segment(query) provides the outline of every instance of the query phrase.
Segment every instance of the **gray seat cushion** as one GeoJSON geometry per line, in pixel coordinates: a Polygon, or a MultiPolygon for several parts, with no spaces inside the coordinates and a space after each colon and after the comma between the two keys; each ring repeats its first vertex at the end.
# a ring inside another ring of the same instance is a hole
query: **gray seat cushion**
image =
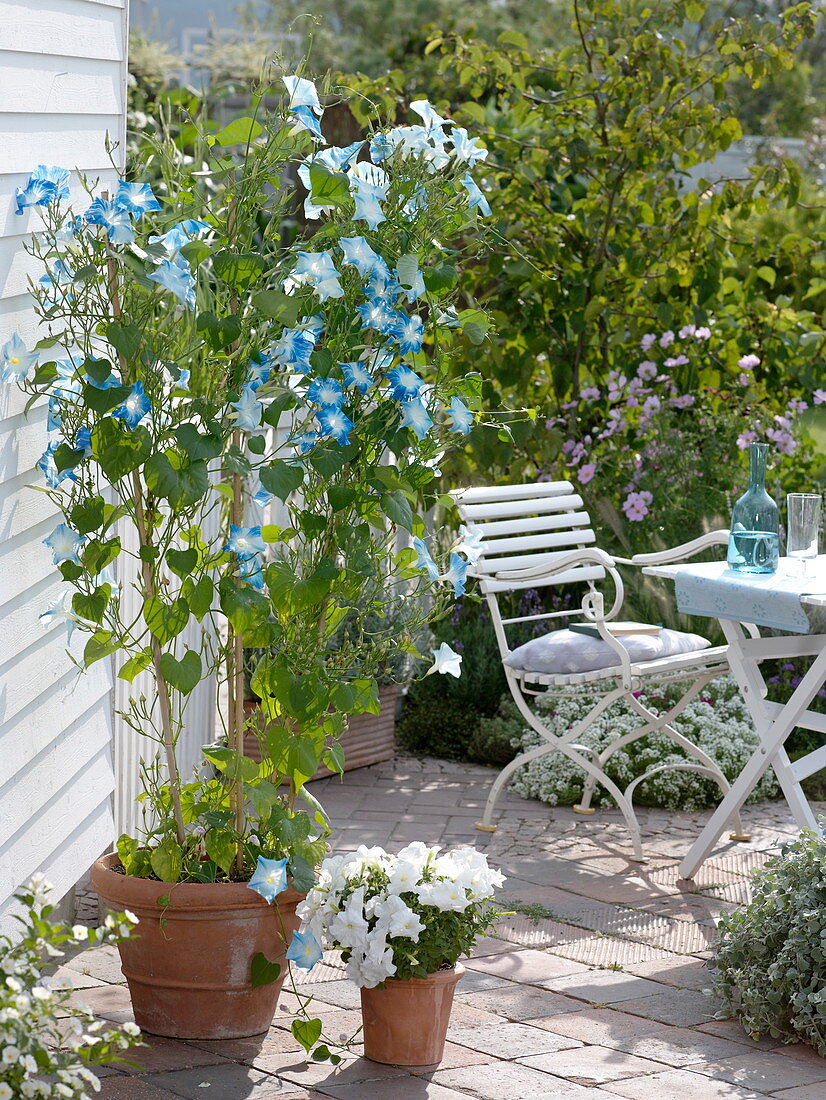
{"type": "MultiPolygon", "coordinates": [[[[606,641],[566,629],[559,629],[533,639],[511,652],[504,663],[513,669],[549,675],[560,675],[596,671],[620,666],[621,658],[606,641]]],[[[628,651],[631,662],[635,664],[705,649],[712,643],[698,635],[664,628],[659,634],[625,634],[617,638],[628,651]]]]}

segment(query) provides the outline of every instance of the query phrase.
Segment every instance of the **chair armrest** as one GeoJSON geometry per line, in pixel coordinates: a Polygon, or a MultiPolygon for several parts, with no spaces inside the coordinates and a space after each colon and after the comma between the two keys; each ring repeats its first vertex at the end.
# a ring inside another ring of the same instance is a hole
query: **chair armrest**
{"type": "Polygon", "coordinates": [[[497,579],[506,580],[534,580],[566,571],[576,566],[586,564],[598,565],[612,571],[614,565],[614,559],[602,550],[594,547],[573,550],[558,557],[551,563],[542,564],[528,568],[502,571],[495,574],[497,579]]]}
{"type": "Polygon", "coordinates": [[[708,548],[715,545],[727,545],[729,538],[729,530],[717,530],[703,535],[696,539],[661,552],[634,555],[630,560],[631,564],[639,566],[659,565],[677,562],[690,558],[708,548]]]}

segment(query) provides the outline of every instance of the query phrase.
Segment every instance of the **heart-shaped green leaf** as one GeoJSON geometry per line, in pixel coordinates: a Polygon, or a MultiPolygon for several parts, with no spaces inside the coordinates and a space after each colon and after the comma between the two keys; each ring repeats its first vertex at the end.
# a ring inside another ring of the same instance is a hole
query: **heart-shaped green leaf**
{"type": "Polygon", "coordinates": [[[193,546],[185,550],[168,549],[165,556],[167,563],[172,571],[177,575],[183,579],[187,577],[191,574],[197,563],[198,557],[197,551],[193,546]]]}
{"type": "Polygon", "coordinates": [[[171,653],[163,653],[160,660],[161,673],[167,682],[184,694],[189,694],[200,681],[202,673],[202,664],[200,655],[194,651],[188,650],[179,662],[171,653]]]}
{"type": "Polygon", "coordinates": [[[279,976],[281,972],[281,966],[277,963],[270,962],[263,953],[259,952],[253,958],[251,968],[251,983],[253,988],[257,988],[264,985],[274,982],[279,976]]]}

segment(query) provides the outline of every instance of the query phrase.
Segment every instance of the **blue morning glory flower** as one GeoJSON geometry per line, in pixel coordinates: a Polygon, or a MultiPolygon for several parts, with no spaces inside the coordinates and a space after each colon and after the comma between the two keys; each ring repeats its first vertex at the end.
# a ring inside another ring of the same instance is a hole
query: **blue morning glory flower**
{"type": "Polygon", "coordinates": [[[76,625],[77,619],[71,608],[68,592],[64,590],[48,605],[47,610],[39,615],[39,619],[44,628],[49,628],[60,621],[65,622],[67,632],[66,639],[68,644],[76,625]]]}
{"type": "Polygon", "coordinates": [[[355,205],[353,219],[366,221],[370,229],[376,229],[378,225],[386,220],[379,201],[386,197],[380,190],[367,181],[351,175],[350,182],[350,189],[355,205]]]}
{"type": "Polygon", "coordinates": [[[253,387],[248,384],[242,387],[239,401],[230,404],[236,411],[235,423],[238,428],[243,431],[252,432],[257,430],[261,425],[263,406],[257,398],[253,387]]]}
{"type": "Polygon", "coordinates": [[[360,393],[364,394],[373,385],[374,381],[373,377],[360,361],[352,362],[340,363],[339,366],[343,374],[345,385],[350,386],[354,386],[360,393]]]}
{"type": "Polygon", "coordinates": [[[253,876],[247,885],[251,889],[260,894],[266,901],[271,903],[277,895],[287,889],[287,859],[273,860],[259,856],[253,876]]]}
{"type": "Polygon", "coordinates": [[[79,563],[78,552],[86,539],[62,522],[53,531],[42,543],[52,549],[54,565],[58,565],[65,561],[79,563]]]}
{"type": "Polygon", "coordinates": [[[381,266],[376,267],[370,274],[364,288],[365,296],[370,299],[380,299],[388,303],[393,303],[404,290],[382,259],[381,266]]]}
{"type": "Polygon", "coordinates": [[[307,131],[314,137],[321,141],[325,140],[321,130],[319,120],[309,107],[304,106],[300,106],[290,110],[290,117],[295,121],[296,125],[295,129],[302,129],[307,131]]]}
{"type": "Polygon", "coordinates": [[[340,408],[344,402],[344,393],[341,385],[337,380],[326,378],[316,378],[308,388],[307,396],[309,400],[325,406],[333,406],[340,408]]]}
{"type": "Polygon", "coordinates": [[[274,495],[269,492],[258,482],[257,487],[251,498],[259,507],[265,507],[274,499],[274,495]]]}
{"type": "Polygon", "coordinates": [[[130,182],[119,180],[119,185],[114,200],[115,205],[123,208],[139,220],[143,214],[152,211],[157,211],[161,209],[161,205],[154,195],[149,183],[130,182]]]}
{"type": "Polygon", "coordinates": [[[386,373],[390,388],[390,395],[398,401],[409,401],[417,397],[424,385],[420,377],[406,365],[401,365],[386,373]]]}
{"type": "Polygon", "coordinates": [[[454,159],[458,162],[465,162],[469,165],[486,159],[488,155],[488,150],[478,144],[478,139],[469,137],[467,130],[460,127],[454,127],[449,139],[452,143],[454,148],[454,159]]]}
{"type": "Polygon", "coordinates": [[[356,309],[363,323],[361,327],[370,327],[384,335],[395,335],[399,320],[399,314],[380,298],[371,298],[370,300],[357,306],[356,309]]]}
{"type": "Polygon", "coordinates": [[[373,135],[370,141],[369,150],[370,160],[377,165],[391,156],[394,151],[395,147],[391,142],[387,134],[382,131],[373,135]]]}
{"type": "Polygon", "coordinates": [[[264,587],[263,564],[258,557],[252,557],[238,560],[238,577],[242,579],[257,591],[263,591],[264,587]]]}
{"type": "Polygon", "coordinates": [[[129,395],[123,403],[113,410],[111,416],[123,420],[130,429],[134,429],[151,409],[150,403],[144,391],[144,387],[142,381],[138,381],[133,384],[129,395]]]}
{"type": "Polygon", "coordinates": [[[289,96],[288,110],[292,111],[299,107],[307,107],[315,113],[320,116],[323,110],[318,95],[317,89],[311,80],[293,75],[286,75],[281,77],[289,96]]]}
{"type": "Polygon", "coordinates": [[[313,316],[302,318],[295,327],[295,330],[303,333],[315,343],[322,334],[324,330],[325,319],[323,315],[319,314],[313,316]]]}
{"type": "Polygon", "coordinates": [[[460,434],[465,435],[469,433],[474,423],[474,415],[460,399],[454,395],[451,399],[450,405],[447,414],[451,421],[452,430],[460,434]]]}
{"type": "Polygon", "coordinates": [[[36,464],[36,468],[41,471],[50,488],[55,489],[65,480],[78,480],[70,467],[59,472],[54,458],[54,453],[62,440],[58,439],[50,443],[36,464]]]}
{"type": "Polygon", "coordinates": [[[59,430],[62,426],[62,407],[59,398],[54,394],[49,397],[47,421],[47,432],[51,432],[59,430]]]}
{"type": "Polygon", "coordinates": [[[441,579],[453,584],[454,588],[454,594],[457,598],[464,594],[466,579],[468,568],[468,562],[457,553],[453,552],[450,556],[450,562],[448,570],[442,575],[441,579]]]}
{"type": "Polygon", "coordinates": [[[29,352],[19,334],[15,333],[0,347],[0,381],[7,382],[21,382],[26,379],[31,368],[37,364],[38,356],[37,351],[29,352]]]}
{"type": "Polygon", "coordinates": [[[317,152],[313,157],[298,168],[298,176],[308,193],[304,201],[304,208],[305,216],[310,219],[318,219],[323,213],[333,211],[336,207],[331,204],[315,203],[312,198],[311,167],[319,164],[331,170],[340,171],[348,168],[352,160],[354,160],[365,142],[358,141],[347,147],[330,146],[317,152]]]}
{"type": "Polygon", "coordinates": [[[155,271],[147,277],[150,281],[154,281],[172,293],[184,305],[194,309],[196,303],[195,292],[195,280],[188,263],[182,256],[173,261],[163,260],[155,271]]]}
{"type": "Polygon", "coordinates": [[[379,266],[385,262],[372,248],[362,235],[350,238],[343,238],[338,242],[344,255],[344,262],[353,265],[361,276],[367,276],[379,266]]]}
{"type": "Polygon", "coordinates": [[[61,201],[70,198],[70,190],[68,184],[70,177],[70,170],[57,166],[49,166],[40,164],[33,169],[30,179],[41,180],[54,184],[57,199],[61,201]]]}
{"type": "Polygon", "coordinates": [[[33,206],[45,206],[56,198],[56,190],[54,184],[47,181],[30,178],[25,188],[16,188],[16,214],[22,215],[25,208],[33,206]]]}
{"type": "Polygon", "coordinates": [[[464,176],[460,182],[468,193],[468,205],[472,208],[478,208],[483,217],[491,215],[491,208],[485,196],[469,173],[464,176]]]}
{"type": "Polygon", "coordinates": [[[241,560],[249,559],[260,553],[265,553],[266,546],[261,535],[261,526],[255,526],[247,528],[230,524],[230,536],[223,550],[234,554],[241,560]]]}
{"type": "Polygon", "coordinates": [[[295,438],[293,441],[301,454],[307,454],[315,447],[321,437],[319,431],[311,430],[295,438]]]}
{"type": "Polygon", "coordinates": [[[451,124],[451,120],[439,115],[427,99],[412,101],[409,105],[411,110],[418,114],[422,119],[426,130],[432,130],[441,131],[445,125],[451,124]]]}
{"type": "Polygon", "coordinates": [[[409,400],[402,405],[401,426],[412,429],[420,441],[424,439],[433,422],[421,400],[409,400]]]}
{"type": "Polygon", "coordinates": [[[271,373],[270,365],[270,361],[266,356],[259,354],[256,358],[251,360],[247,369],[247,382],[253,389],[257,389],[266,383],[271,373]]]}
{"type": "Polygon", "coordinates": [[[292,280],[301,285],[310,285],[322,301],[328,298],[338,298],[343,296],[344,292],[339,282],[339,273],[335,265],[331,251],[313,252],[298,251],[297,256],[297,262],[291,274],[292,280]]]}
{"type": "Polygon", "coordinates": [[[186,244],[203,235],[211,228],[207,223],[191,219],[187,219],[174,225],[163,235],[149,237],[148,244],[154,244],[159,243],[163,245],[170,259],[174,258],[186,244]]]}
{"type": "Polygon", "coordinates": [[[284,329],[281,336],[273,346],[268,349],[268,356],[277,363],[282,366],[290,367],[305,372],[311,369],[310,358],[314,348],[315,339],[312,332],[295,329],[284,329]]]}
{"type": "Polygon", "coordinates": [[[119,244],[128,244],[134,240],[134,231],[128,210],[118,205],[113,201],[100,198],[96,198],[84,215],[86,223],[105,227],[110,243],[119,244]]]}
{"type": "Polygon", "coordinates": [[[349,434],[354,426],[353,422],[345,415],[341,409],[331,406],[324,406],[316,414],[316,419],[319,424],[321,432],[324,436],[329,436],[342,446],[349,442],[349,434]]]}
{"type": "Polygon", "coordinates": [[[373,371],[379,373],[383,373],[388,372],[397,357],[395,352],[386,348],[371,348],[363,352],[360,358],[373,371]]]}
{"type": "Polygon", "coordinates": [[[73,286],[74,280],[74,272],[62,259],[56,259],[47,270],[47,273],[41,276],[38,281],[45,288],[49,300],[56,303],[62,300],[69,302],[73,300],[74,296],[70,289],[61,293],[60,288],[73,286]]]}
{"type": "Polygon", "coordinates": [[[85,457],[90,457],[92,453],[91,436],[91,431],[87,428],[80,428],[76,435],[74,443],[74,449],[83,451],[85,457]]]}
{"type": "Polygon", "coordinates": [[[293,935],[290,945],[286,953],[286,958],[304,970],[310,971],[323,957],[322,948],[314,935],[310,932],[303,933],[296,931],[293,935]]]}
{"type": "Polygon", "coordinates": [[[190,368],[179,368],[174,364],[164,364],[166,374],[169,381],[165,380],[165,384],[174,390],[189,391],[189,384],[191,373],[190,368]],[[173,368],[177,373],[173,373],[173,368]]]}
{"type": "Polygon", "coordinates": [[[421,350],[424,339],[424,324],[420,317],[403,315],[398,321],[394,330],[394,334],[399,344],[399,350],[401,355],[417,353],[421,350]]]}
{"type": "Polygon", "coordinates": [[[414,537],[412,541],[413,548],[417,555],[416,568],[426,572],[431,580],[437,580],[439,575],[438,567],[433,559],[425,542],[420,537],[414,537]]]}

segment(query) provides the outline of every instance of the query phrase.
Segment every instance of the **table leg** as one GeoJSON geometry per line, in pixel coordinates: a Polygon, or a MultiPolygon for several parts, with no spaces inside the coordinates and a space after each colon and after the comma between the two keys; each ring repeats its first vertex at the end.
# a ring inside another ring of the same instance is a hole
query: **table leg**
{"type": "Polygon", "coordinates": [[[816,822],[799,783],[791,773],[789,760],[783,747],[786,739],[826,678],[826,649],[817,656],[792,696],[772,721],[763,704],[766,688],[756,659],[744,655],[740,644],[747,639],[740,623],[720,621],[729,643],[729,662],[760,737],[760,746],[753,754],[681,863],[679,870],[682,878],[691,878],[714,846],[731,816],[738,811],[769,765],[773,764],[781,787],[798,825],[814,827],[816,822]]]}

